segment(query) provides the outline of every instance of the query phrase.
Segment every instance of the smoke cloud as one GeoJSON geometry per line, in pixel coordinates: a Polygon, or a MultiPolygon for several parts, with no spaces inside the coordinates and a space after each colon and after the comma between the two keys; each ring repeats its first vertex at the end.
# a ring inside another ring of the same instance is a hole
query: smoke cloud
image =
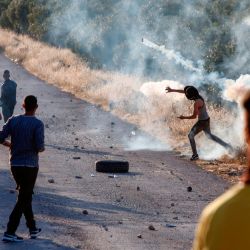
{"type": "MultiPolygon", "coordinates": [[[[186,85],[193,84],[197,87],[201,87],[205,84],[217,84],[222,91],[222,98],[228,101],[237,103],[236,108],[228,110],[225,115],[226,125],[221,121],[212,121],[212,128],[215,134],[237,147],[243,145],[242,130],[242,117],[239,104],[241,96],[250,85],[249,65],[250,61],[250,49],[248,39],[250,32],[250,17],[243,10],[249,8],[248,1],[242,1],[237,5],[237,9],[242,14],[241,19],[235,15],[233,22],[222,15],[218,15],[221,19],[217,23],[224,23],[225,30],[230,30],[234,40],[236,50],[233,57],[225,57],[222,66],[229,74],[218,72],[206,73],[204,60],[208,49],[208,45],[218,38],[221,27],[216,28],[212,22],[207,9],[208,0],[198,1],[157,1],[147,2],[130,0],[126,1],[93,1],[71,1],[61,0],[60,5],[60,10],[53,15],[50,21],[51,25],[48,32],[48,37],[51,42],[60,46],[70,45],[74,50],[91,59],[90,65],[105,69],[117,71],[151,79],[142,84],[139,90],[144,97],[140,104],[134,100],[129,100],[131,105],[136,102],[136,109],[138,113],[147,112],[144,105],[151,105],[152,109],[156,104],[154,100],[160,100],[167,105],[175,105],[179,108],[170,108],[169,112],[175,111],[180,112],[186,112],[183,96],[177,94],[165,95],[165,87],[182,88],[186,85]],[[205,27],[208,31],[209,35],[204,32],[205,27]]],[[[201,136],[197,136],[197,142],[206,146],[201,149],[201,156],[206,159],[215,158],[227,152],[223,149],[201,136]]],[[[139,145],[155,145],[139,135],[128,143],[128,148],[144,148],[139,145]]],[[[166,121],[160,121],[163,127],[167,127],[166,121]]],[[[113,97],[117,93],[112,93],[113,97]]]]}

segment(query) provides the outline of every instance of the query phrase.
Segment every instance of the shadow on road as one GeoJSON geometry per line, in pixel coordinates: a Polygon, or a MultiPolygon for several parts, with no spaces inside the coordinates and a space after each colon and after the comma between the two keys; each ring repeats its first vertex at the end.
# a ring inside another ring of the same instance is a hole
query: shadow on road
{"type": "Polygon", "coordinates": [[[56,145],[46,144],[45,147],[47,147],[51,148],[65,151],[69,152],[78,153],[88,154],[101,155],[101,156],[106,155],[110,155],[120,157],[123,155],[116,155],[106,151],[89,150],[76,148],[65,147],[56,145]]]}

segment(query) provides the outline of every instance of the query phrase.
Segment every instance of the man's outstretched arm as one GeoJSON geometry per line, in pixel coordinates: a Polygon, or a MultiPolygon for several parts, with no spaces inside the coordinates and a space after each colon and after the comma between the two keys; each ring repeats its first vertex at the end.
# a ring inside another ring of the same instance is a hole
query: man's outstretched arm
{"type": "Polygon", "coordinates": [[[165,89],[166,93],[176,92],[177,93],[183,93],[184,94],[185,93],[183,89],[173,89],[169,87],[166,87],[165,89]]]}

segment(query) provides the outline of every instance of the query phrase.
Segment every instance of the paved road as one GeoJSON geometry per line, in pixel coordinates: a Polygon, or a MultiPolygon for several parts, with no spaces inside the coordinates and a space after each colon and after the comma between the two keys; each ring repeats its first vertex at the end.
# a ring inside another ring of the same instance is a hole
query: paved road
{"type": "MultiPolygon", "coordinates": [[[[218,177],[203,171],[193,164],[179,157],[172,152],[134,151],[125,151],[126,141],[131,140],[131,132],[135,129],[134,125],[129,124],[91,104],[76,98],[42,81],[31,75],[19,66],[13,63],[0,54],[0,71],[9,68],[18,84],[18,101],[15,113],[21,113],[21,103],[24,96],[31,93],[38,97],[39,105],[38,115],[46,125],[46,152],[41,154],[40,171],[34,197],[34,209],[39,226],[43,228],[43,233],[38,240],[28,240],[24,220],[18,230],[19,234],[25,237],[25,241],[20,244],[8,244],[0,242],[0,250],[20,250],[61,249],[65,250],[78,249],[151,249],[190,249],[198,217],[203,207],[225,190],[227,184],[218,177]],[[118,175],[118,178],[109,178],[107,174],[95,173],[95,160],[108,159],[128,160],[130,164],[130,174],[118,175]],[[187,192],[187,186],[192,186],[193,192],[187,192]],[[152,224],[156,230],[151,232],[148,228],[152,224]],[[82,210],[87,210],[89,214],[84,216],[82,210]],[[53,179],[55,183],[49,183],[48,179],[53,179]],[[167,223],[176,227],[166,227],[167,223]],[[140,233],[143,238],[137,238],[140,233]]],[[[4,232],[9,213],[14,204],[16,196],[12,191],[15,187],[10,174],[8,164],[8,152],[6,148],[0,147],[0,224],[0,235],[4,232]]],[[[138,131],[136,135],[140,134],[150,139],[150,136],[138,131]]]]}

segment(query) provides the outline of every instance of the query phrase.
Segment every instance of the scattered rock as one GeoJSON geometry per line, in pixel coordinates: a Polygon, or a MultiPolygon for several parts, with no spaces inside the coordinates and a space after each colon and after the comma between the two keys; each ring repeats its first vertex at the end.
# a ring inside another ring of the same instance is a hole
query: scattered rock
{"type": "Polygon", "coordinates": [[[46,123],[45,128],[49,128],[49,125],[47,124],[46,123]]]}
{"type": "Polygon", "coordinates": [[[178,220],[178,217],[175,217],[172,219],[177,220],[178,220]]]}
{"type": "Polygon", "coordinates": [[[238,176],[240,174],[236,173],[238,172],[233,170],[229,172],[228,175],[229,176],[238,176]]]}
{"type": "Polygon", "coordinates": [[[148,229],[154,231],[155,231],[155,227],[153,225],[149,225],[148,229]]]}
{"type": "Polygon", "coordinates": [[[59,147],[56,149],[61,150],[61,148],[59,147]]]}
{"type": "Polygon", "coordinates": [[[81,159],[81,157],[73,157],[74,161],[75,160],[81,159]]]}
{"type": "Polygon", "coordinates": [[[174,206],[176,205],[173,203],[171,203],[172,208],[174,206]]]}
{"type": "Polygon", "coordinates": [[[160,214],[157,210],[156,214],[159,215],[160,214]]]}
{"type": "Polygon", "coordinates": [[[123,222],[122,221],[118,221],[118,224],[123,224],[123,222]]]}
{"type": "Polygon", "coordinates": [[[78,139],[80,138],[75,138],[76,141],[80,140],[78,139]]]}
{"type": "Polygon", "coordinates": [[[192,192],[192,187],[190,186],[188,186],[187,189],[188,192],[192,192]]]}
{"type": "Polygon", "coordinates": [[[109,178],[118,178],[118,175],[112,174],[113,175],[108,175],[109,178]]]}
{"type": "Polygon", "coordinates": [[[166,224],[166,227],[171,228],[177,227],[175,225],[171,224],[166,224]]]}
{"type": "Polygon", "coordinates": [[[116,187],[120,187],[120,185],[118,184],[116,184],[116,187]]]}
{"type": "Polygon", "coordinates": [[[51,183],[55,183],[54,179],[52,178],[47,180],[49,181],[47,182],[51,183]]]}
{"type": "Polygon", "coordinates": [[[117,202],[121,202],[121,199],[117,198],[119,199],[116,199],[117,202]]]}
{"type": "Polygon", "coordinates": [[[87,210],[83,210],[82,213],[82,214],[87,215],[88,215],[88,211],[87,210]]]}
{"type": "Polygon", "coordinates": [[[110,146],[111,149],[113,149],[113,146],[110,146]]]}
{"type": "Polygon", "coordinates": [[[54,118],[57,116],[53,115],[51,116],[54,118]]]}
{"type": "Polygon", "coordinates": [[[111,125],[114,126],[115,124],[115,122],[111,122],[111,125]]]}
{"type": "Polygon", "coordinates": [[[82,179],[82,177],[80,176],[75,176],[76,179],[82,179]]]}
{"type": "Polygon", "coordinates": [[[140,191],[140,187],[138,185],[137,187],[137,191],[140,191]]]}
{"type": "Polygon", "coordinates": [[[135,133],[137,132],[133,131],[132,130],[131,135],[135,136],[137,134],[135,133]]]}
{"type": "Polygon", "coordinates": [[[108,136],[106,137],[109,139],[112,137],[108,136]]]}
{"type": "Polygon", "coordinates": [[[78,148],[79,146],[78,145],[74,145],[74,148],[78,148]]]}
{"type": "Polygon", "coordinates": [[[141,238],[140,239],[143,237],[141,236],[143,235],[139,234],[138,233],[137,238],[141,238]]]}

